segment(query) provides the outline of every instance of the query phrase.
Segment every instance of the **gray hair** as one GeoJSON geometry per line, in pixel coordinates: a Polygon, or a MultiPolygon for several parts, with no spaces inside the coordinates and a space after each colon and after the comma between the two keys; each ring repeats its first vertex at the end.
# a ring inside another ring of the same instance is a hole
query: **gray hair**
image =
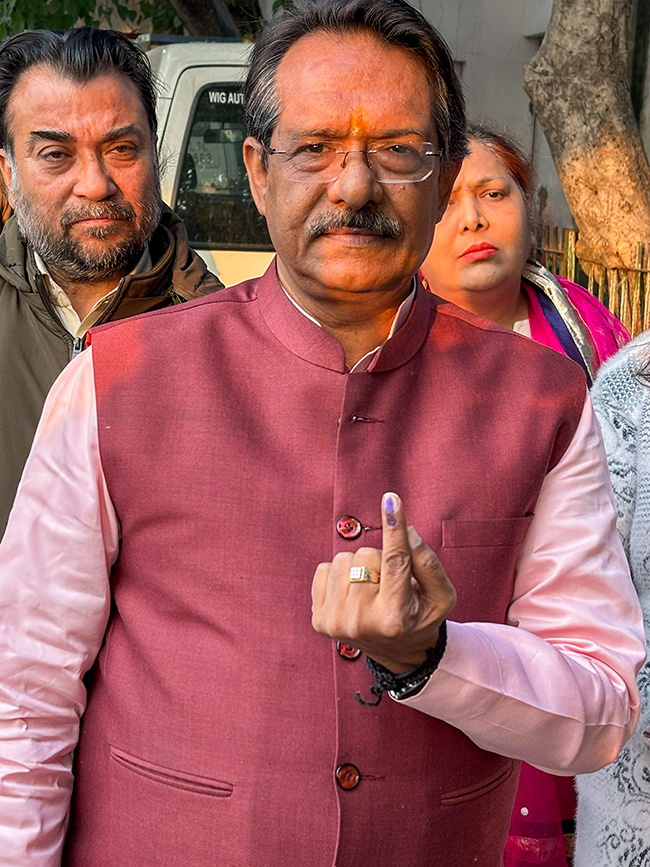
{"type": "Polygon", "coordinates": [[[439,137],[443,164],[461,160],[467,153],[465,130],[466,123],[464,98],[449,49],[444,40],[422,15],[404,0],[295,0],[284,13],[274,18],[257,42],[252,53],[244,91],[248,133],[268,148],[281,111],[276,85],[277,69],[286,53],[300,38],[316,31],[333,33],[368,32],[383,42],[400,47],[418,56],[423,62],[432,91],[433,117],[439,137]]]}

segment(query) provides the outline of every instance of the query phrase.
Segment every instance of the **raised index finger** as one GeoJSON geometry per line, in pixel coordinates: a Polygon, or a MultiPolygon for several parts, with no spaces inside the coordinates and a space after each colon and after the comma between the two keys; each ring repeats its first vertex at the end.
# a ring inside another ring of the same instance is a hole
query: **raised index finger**
{"type": "Polygon", "coordinates": [[[384,595],[390,594],[411,595],[411,551],[403,505],[399,495],[388,491],[382,498],[382,518],[383,536],[380,592],[384,595]]]}

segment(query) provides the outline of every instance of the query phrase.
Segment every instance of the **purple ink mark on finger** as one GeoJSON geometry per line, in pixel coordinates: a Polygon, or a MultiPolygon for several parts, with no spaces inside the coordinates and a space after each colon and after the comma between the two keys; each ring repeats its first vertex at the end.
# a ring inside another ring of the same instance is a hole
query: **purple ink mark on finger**
{"type": "Polygon", "coordinates": [[[396,510],[396,504],[395,499],[392,495],[387,495],[384,500],[384,508],[386,515],[386,519],[388,526],[395,526],[396,522],[396,518],[395,514],[396,510]]]}

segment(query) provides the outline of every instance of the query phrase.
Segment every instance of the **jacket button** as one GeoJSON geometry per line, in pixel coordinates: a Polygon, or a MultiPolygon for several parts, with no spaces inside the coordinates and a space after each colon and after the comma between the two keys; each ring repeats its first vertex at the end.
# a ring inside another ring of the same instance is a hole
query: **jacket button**
{"type": "Polygon", "coordinates": [[[336,782],[339,787],[344,790],[352,790],[360,783],[361,775],[357,767],[353,764],[349,763],[345,763],[338,766],[335,773],[336,782]]]}
{"type": "Polygon", "coordinates": [[[362,532],[362,526],[360,521],[356,517],[347,515],[340,518],[337,523],[336,528],[338,533],[342,538],[350,540],[358,538],[362,532]]]}
{"type": "Polygon", "coordinates": [[[357,660],[361,654],[360,650],[352,645],[346,644],[340,641],[337,641],[336,648],[338,653],[343,659],[350,660],[357,660]]]}

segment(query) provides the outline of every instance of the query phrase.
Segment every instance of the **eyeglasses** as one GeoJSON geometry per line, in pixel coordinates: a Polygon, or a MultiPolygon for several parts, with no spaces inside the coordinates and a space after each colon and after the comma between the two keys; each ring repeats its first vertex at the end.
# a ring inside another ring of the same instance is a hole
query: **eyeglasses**
{"type": "Polygon", "coordinates": [[[443,156],[431,142],[416,142],[388,141],[379,146],[366,149],[347,149],[342,141],[319,141],[300,144],[291,150],[281,150],[264,146],[267,153],[281,158],[280,163],[287,180],[309,184],[327,184],[337,179],[345,167],[348,156],[354,153],[362,154],[367,165],[377,181],[382,184],[401,183],[416,183],[424,181],[433,174],[436,158],[443,156]]]}

